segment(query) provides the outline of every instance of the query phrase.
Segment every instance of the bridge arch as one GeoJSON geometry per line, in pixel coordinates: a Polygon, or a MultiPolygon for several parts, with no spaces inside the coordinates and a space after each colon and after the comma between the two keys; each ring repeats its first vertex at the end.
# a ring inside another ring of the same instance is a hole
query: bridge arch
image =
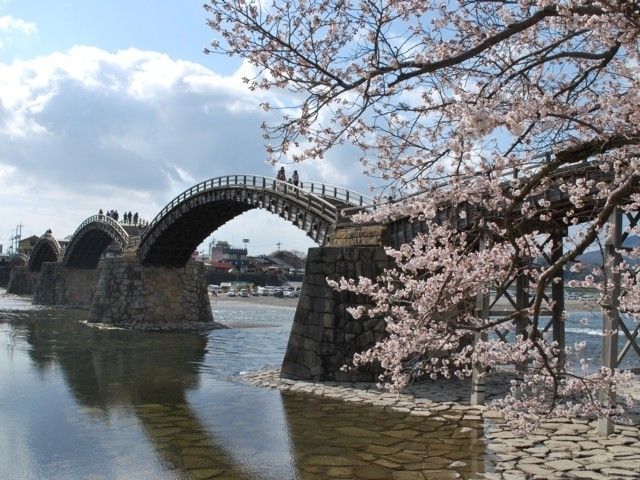
{"type": "Polygon", "coordinates": [[[231,175],[207,180],[191,187],[167,204],[149,224],[142,236],[139,251],[140,261],[146,265],[158,265],[180,267],[185,265],[198,245],[210,234],[229,221],[248,210],[260,208],[280,216],[302,230],[319,245],[324,245],[329,239],[329,235],[334,230],[342,208],[369,203],[371,199],[362,195],[342,188],[314,183],[302,184],[298,186],[271,178],[253,175],[231,175]]]}
{"type": "Polygon", "coordinates": [[[58,242],[53,235],[49,233],[45,233],[37,241],[29,257],[28,264],[28,270],[32,272],[40,272],[43,262],[56,262],[60,260],[61,252],[61,248],[58,242]]]}
{"type": "Polygon", "coordinates": [[[95,215],[86,219],[75,231],[65,251],[63,259],[63,265],[67,267],[76,268],[96,268],[101,256],[110,244],[115,244],[125,249],[129,242],[129,235],[121,225],[113,219],[104,215],[95,215]]]}

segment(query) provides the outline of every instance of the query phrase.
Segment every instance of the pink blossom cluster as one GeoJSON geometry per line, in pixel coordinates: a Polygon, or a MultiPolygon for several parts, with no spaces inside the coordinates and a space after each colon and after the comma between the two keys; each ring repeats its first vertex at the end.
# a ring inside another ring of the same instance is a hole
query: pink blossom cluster
{"type": "MultiPolygon", "coordinates": [[[[379,201],[375,208],[353,216],[357,222],[386,222],[403,217],[424,223],[426,231],[407,244],[387,251],[396,264],[377,279],[343,279],[329,282],[336,288],[370,296],[371,305],[352,308],[353,317],[384,317],[388,336],[369,350],[354,356],[354,366],[377,361],[385,369],[380,383],[396,391],[419,377],[468,377],[474,367],[514,366],[523,377],[496,406],[515,421],[551,413],[566,415],[617,415],[624,399],[609,394],[603,403],[596,392],[614,393],[630,374],[603,370],[591,375],[574,347],[562,350],[541,332],[545,310],[564,317],[557,303],[546,301],[548,291],[561,282],[562,271],[580,271],[579,255],[608,236],[607,226],[613,214],[621,210],[631,215],[640,209],[640,11],[635,3],[621,0],[440,1],[430,0],[276,0],[264,4],[254,0],[211,0],[205,7],[217,36],[209,51],[241,56],[254,67],[254,76],[244,79],[250,88],[290,94],[280,122],[264,125],[271,162],[319,159],[336,146],[347,142],[360,150],[363,172],[377,182],[379,201]],[[477,298],[508,295],[509,287],[525,277],[532,302],[515,302],[510,313],[490,317],[476,306],[477,298]],[[543,238],[554,232],[564,234],[563,251],[557,256],[543,238]],[[496,331],[516,337],[510,343],[491,337],[473,346],[473,334],[492,334],[496,331]]],[[[611,308],[613,290],[622,313],[637,318],[640,314],[640,288],[637,281],[637,251],[618,250],[620,261],[607,254],[607,261],[574,285],[598,289],[601,308],[611,308]]],[[[627,223],[629,233],[638,233],[636,227],[627,223]]]]}

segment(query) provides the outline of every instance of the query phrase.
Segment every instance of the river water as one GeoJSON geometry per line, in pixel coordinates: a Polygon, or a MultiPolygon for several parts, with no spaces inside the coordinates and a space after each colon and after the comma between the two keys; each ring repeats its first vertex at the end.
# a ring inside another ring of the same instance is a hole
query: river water
{"type": "Polygon", "coordinates": [[[393,479],[404,473],[423,471],[426,478],[473,478],[473,473],[491,469],[492,459],[485,454],[484,440],[477,438],[480,425],[462,428],[382,410],[254,387],[229,379],[242,371],[281,364],[295,308],[223,302],[213,308],[216,320],[235,327],[203,334],[141,332],[94,328],[81,323],[86,311],[32,308],[29,300],[0,294],[0,479],[94,479],[325,479],[330,478],[393,479]]]}
{"type": "Polygon", "coordinates": [[[241,372],[281,364],[295,308],[224,301],[213,307],[216,320],[234,327],[202,334],[141,332],[90,327],[80,322],[87,316],[84,311],[32,307],[28,299],[0,294],[0,479],[254,479],[315,479],[338,478],[377,479],[425,478],[429,479],[476,478],[478,472],[491,471],[494,460],[487,452],[480,424],[462,422],[459,426],[377,409],[253,387],[229,378],[241,372]]]}

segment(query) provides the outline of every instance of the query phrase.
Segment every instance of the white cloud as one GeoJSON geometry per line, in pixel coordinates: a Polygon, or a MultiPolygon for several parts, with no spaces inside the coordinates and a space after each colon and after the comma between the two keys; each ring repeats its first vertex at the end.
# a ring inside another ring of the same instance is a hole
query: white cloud
{"type": "Polygon", "coordinates": [[[27,35],[33,34],[37,32],[37,26],[35,23],[26,21],[22,19],[13,17],[9,15],[0,16],[0,32],[7,33],[21,33],[27,35]]]}
{"type": "MultiPolygon", "coordinates": [[[[274,169],[266,165],[260,123],[269,116],[258,107],[264,101],[279,105],[282,99],[267,97],[268,93],[250,92],[241,81],[249,67],[244,65],[232,75],[220,75],[197,63],[173,59],[161,53],[130,49],[113,53],[95,47],[77,46],[66,51],[0,66],[0,239],[4,239],[19,220],[26,224],[28,233],[41,234],[47,227],[62,236],[73,231],[82,220],[100,209],[138,210],[145,218],[151,218],[175,195],[198,181],[224,174],[251,173],[274,175],[274,169]]],[[[355,159],[340,162],[328,161],[299,166],[303,179],[348,184],[349,174],[357,172],[355,159]]],[[[260,243],[288,242],[287,233],[264,229],[265,235],[260,243]]],[[[291,242],[299,242],[299,235],[294,231],[291,242]]]]}

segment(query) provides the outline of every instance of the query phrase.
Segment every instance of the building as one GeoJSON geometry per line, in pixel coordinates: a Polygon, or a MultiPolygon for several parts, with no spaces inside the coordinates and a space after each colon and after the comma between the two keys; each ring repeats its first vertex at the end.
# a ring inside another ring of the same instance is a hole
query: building
{"type": "Polygon", "coordinates": [[[301,291],[302,286],[304,282],[298,281],[286,281],[282,286],[283,288],[288,289],[292,289],[297,292],[301,291]]]}
{"type": "Polygon", "coordinates": [[[68,235],[61,240],[59,239],[58,238],[58,242],[61,248],[62,253],[63,252],[65,251],[67,246],[71,240],[71,239],[73,235],[68,235]]]}
{"type": "Polygon", "coordinates": [[[269,263],[267,268],[270,270],[276,270],[286,274],[304,274],[306,259],[298,256],[291,252],[285,251],[278,251],[265,258],[269,263]]]}
{"type": "Polygon", "coordinates": [[[40,237],[33,235],[31,236],[24,239],[20,240],[19,245],[19,252],[29,256],[40,237]]]}
{"type": "Polygon", "coordinates": [[[236,270],[234,265],[228,262],[222,261],[215,261],[211,260],[209,263],[211,266],[214,272],[225,273],[236,270]]]}
{"type": "Polygon", "coordinates": [[[231,247],[229,243],[225,241],[218,241],[215,245],[211,247],[210,254],[210,259],[212,262],[233,260],[238,261],[245,260],[247,256],[247,249],[245,248],[231,247]]]}

